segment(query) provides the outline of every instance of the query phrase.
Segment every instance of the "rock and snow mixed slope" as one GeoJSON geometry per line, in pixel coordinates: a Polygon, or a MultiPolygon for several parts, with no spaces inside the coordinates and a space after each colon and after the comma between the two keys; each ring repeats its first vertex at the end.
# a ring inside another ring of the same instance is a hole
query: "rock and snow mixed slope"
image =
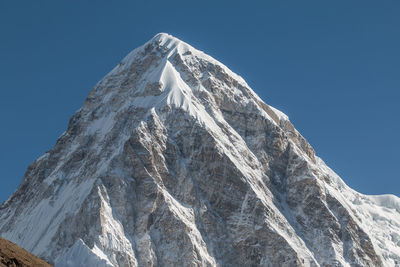
{"type": "Polygon", "coordinates": [[[311,146],[295,129],[286,115],[266,104],[253,92],[243,79],[216,60],[168,34],[158,34],[143,46],[134,50],[104,78],[92,90],[82,106],[70,120],[68,128],[57,142],[54,148],[30,165],[19,188],[0,208],[0,235],[59,266],[360,266],[397,266],[400,262],[400,200],[394,196],[366,196],[352,190],[315,154],[311,146]]]}

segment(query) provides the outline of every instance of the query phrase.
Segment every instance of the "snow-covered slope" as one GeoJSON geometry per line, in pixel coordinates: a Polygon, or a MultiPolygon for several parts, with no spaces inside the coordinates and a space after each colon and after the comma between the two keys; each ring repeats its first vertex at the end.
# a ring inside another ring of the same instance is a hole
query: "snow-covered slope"
{"type": "Polygon", "coordinates": [[[219,62],[185,43],[167,34],[158,34],[143,46],[134,50],[94,87],[82,106],[70,120],[68,128],[57,142],[54,148],[30,165],[19,188],[0,208],[0,235],[59,266],[331,266],[398,266],[400,262],[400,199],[394,196],[366,196],[352,190],[315,154],[311,146],[295,129],[286,115],[263,102],[250,88],[243,79],[219,62]]]}

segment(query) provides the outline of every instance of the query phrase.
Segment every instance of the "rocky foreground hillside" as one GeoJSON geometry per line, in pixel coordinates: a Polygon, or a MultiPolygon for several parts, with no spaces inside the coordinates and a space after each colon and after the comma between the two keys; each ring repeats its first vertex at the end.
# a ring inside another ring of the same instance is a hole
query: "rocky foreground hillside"
{"type": "Polygon", "coordinates": [[[0,265],[1,267],[5,266],[10,267],[51,267],[51,265],[35,256],[27,251],[12,243],[0,237],[0,265]]]}
{"type": "MultiPolygon", "coordinates": [[[[315,153],[311,146],[292,125],[286,115],[263,102],[245,82],[221,63],[168,34],[158,34],[143,46],[134,50],[94,87],[81,107],[70,120],[68,127],[52,149],[30,165],[19,188],[0,208],[0,235],[58,266],[400,266],[400,199],[391,195],[367,196],[350,189],[315,153]]],[[[267,91],[274,88],[260,88],[267,91]]]]}

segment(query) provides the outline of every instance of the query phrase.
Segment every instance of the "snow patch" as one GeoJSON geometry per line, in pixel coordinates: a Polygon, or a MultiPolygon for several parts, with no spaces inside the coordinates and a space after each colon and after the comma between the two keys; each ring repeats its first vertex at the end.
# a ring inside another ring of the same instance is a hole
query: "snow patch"
{"type": "Polygon", "coordinates": [[[105,254],[98,248],[95,246],[92,250],[79,238],[72,247],[68,249],[65,253],[58,258],[55,264],[55,267],[85,267],[89,266],[104,267],[113,267],[113,266],[105,254]]]}

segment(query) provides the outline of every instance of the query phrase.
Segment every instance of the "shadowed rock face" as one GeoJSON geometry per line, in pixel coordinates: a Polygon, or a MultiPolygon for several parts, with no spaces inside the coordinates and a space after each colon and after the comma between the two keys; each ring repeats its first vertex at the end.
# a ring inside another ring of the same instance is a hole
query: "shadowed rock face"
{"type": "Polygon", "coordinates": [[[220,63],[185,43],[167,34],[159,34],[143,46],[133,51],[92,90],[83,105],[70,120],[68,128],[53,148],[29,167],[19,188],[0,208],[0,234],[27,249],[60,266],[73,266],[84,260],[87,265],[106,266],[394,266],[400,259],[400,241],[399,199],[393,196],[371,197],[362,195],[352,190],[316,156],[311,146],[296,130],[285,115],[264,103],[243,80],[220,63]]]}

